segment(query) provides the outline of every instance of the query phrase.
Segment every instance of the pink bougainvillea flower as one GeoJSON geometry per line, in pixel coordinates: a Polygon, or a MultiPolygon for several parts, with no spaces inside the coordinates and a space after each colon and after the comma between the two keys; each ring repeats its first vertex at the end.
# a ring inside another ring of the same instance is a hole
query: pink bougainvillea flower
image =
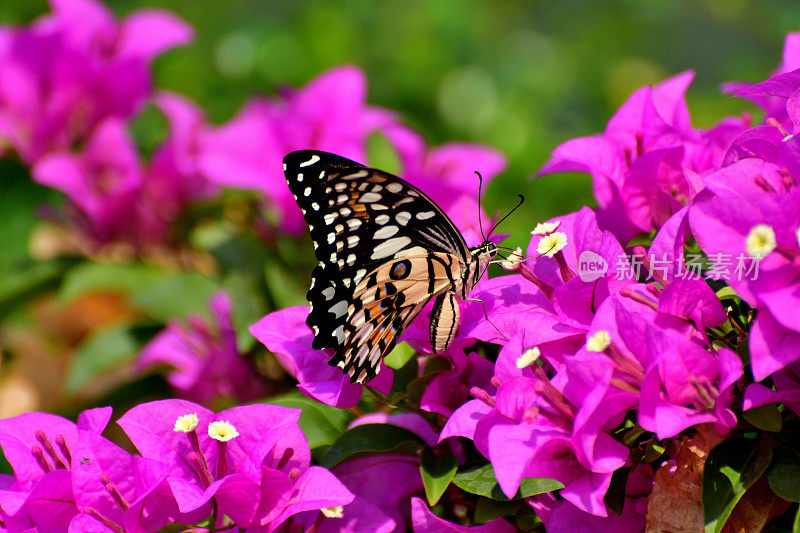
{"type": "Polygon", "coordinates": [[[212,497],[222,515],[228,515],[238,526],[264,532],[272,531],[298,513],[345,505],[353,501],[353,496],[328,470],[310,465],[310,451],[306,440],[297,423],[299,410],[269,405],[255,405],[236,407],[216,414],[196,404],[181,400],[164,400],[136,406],[119,419],[119,423],[145,458],[154,458],[166,464],[169,472],[166,480],[179,510],[184,513],[209,513],[212,497]]]}
{"type": "Polygon", "coordinates": [[[39,160],[31,171],[36,182],[64,191],[77,210],[77,224],[94,240],[100,243],[122,240],[133,242],[160,239],[164,229],[153,217],[142,221],[139,195],[143,179],[143,174],[137,150],[122,120],[114,118],[103,121],[92,134],[82,152],[75,154],[67,152],[55,152],[39,160]]]}
{"type": "Polygon", "coordinates": [[[588,359],[566,367],[550,380],[538,366],[533,366],[533,377],[513,378],[500,384],[495,396],[473,391],[479,399],[465,404],[449,419],[439,438],[462,436],[473,439],[478,449],[491,461],[501,488],[508,497],[514,496],[523,477],[546,477],[559,480],[566,486],[559,494],[583,510],[601,516],[607,515],[603,497],[609,486],[613,471],[625,465],[629,450],[602,431],[618,424],[624,411],[633,405],[630,396],[610,389],[611,367],[600,359],[588,359]],[[487,404],[484,408],[477,404],[479,400],[487,404]]]}
{"type": "MultiPolygon", "coordinates": [[[[298,380],[298,387],[306,396],[336,407],[345,408],[354,406],[361,397],[364,385],[358,384],[351,384],[348,377],[337,367],[328,365],[330,357],[324,350],[317,350],[312,348],[313,333],[306,323],[309,308],[305,306],[298,306],[274,312],[266,316],[250,327],[250,332],[269,349],[273,352],[283,367],[298,380]]],[[[392,370],[384,366],[368,385],[381,392],[388,393],[391,388],[393,377],[392,370]]]]}
{"type": "Polygon", "coordinates": [[[161,462],[129,454],[100,435],[111,415],[111,408],[100,408],[82,412],[76,424],[53,415],[30,413],[2,421],[0,425],[0,445],[15,471],[13,482],[0,491],[0,513],[7,528],[16,532],[35,526],[40,531],[71,531],[80,526],[89,531],[120,531],[145,532],[159,529],[180,515],[163,500],[167,470],[161,462]]]}
{"type": "Polygon", "coordinates": [[[277,99],[251,101],[229,122],[217,128],[210,129],[203,137],[198,153],[198,167],[213,182],[225,186],[258,190],[263,192],[280,214],[282,229],[298,234],[305,226],[299,209],[286,185],[282,167],[282,158],[289,152],[300,149],[321,149],[361,162],[366,160],[366,141],[369,134],[394,122],[393,113],[366,105],[367,81],[362,71],[351,65],[328,70],[299,90],[287,90],[277,99]]]}
{"type": "Polygon", "coordinates": [[[50,151],[67,149],[72,143],[82,140],[99,122],[108,117],[128,118],[141,106],[150,92],[149,64],[158,55],[168,49],[188,42],[192,36],[191,28],[170,13],[156,10],[137,11],[121,22],[115,21],[113,15],[102,3],[91,0],[52,0],[53,11],[28,27],[4,28],[0,46],[0,137],[8,141],[26,162],[31,163],[50,151]]]}
{"type": "Polygon", "coordinates": [[[264,391],[264,384],[238,349],[232,322],[232,306],[230,298],[225,292],[217,292],[209,302],[212,320],[210,325],[197,315],[189,316],[186,325],[174,320],[147,345],[142,349],[136,367],[143,369],[162,364],[170,365],[171,369],[167,375],[167,380],[179,394],[192,401],[208,405],[220,396],[247,402],[259,397],[264,391]]]}
{"type": "Polygon", "coordinates": [[[800,322],[794,314],[786,311],[800,305],[797,294],[800,279],[798,229],[800,225],[800,189],[794,187],[789,192],[777,193],[763,192],[747,194],[747,209],[741,209],[742,198],[738,196],[725,197],[715,196],[695,203],[690,210],[689,219],[693,234],[702,248],[715,263],[715,272],[729,283],[743,299],[760,310],[751,328],[749,342],[753,375],[758,381],[798,360],[800,337],[800,322]]]}
{"type": "Polygon", "coordinates": [[[595,196],[598,202],[598,220],[600,227],[611,231],[625,244],[639,232],[648,232],[661,226],[674,212],[691,200],[702,187],[701,173],[718,167],[730,141],[747,127],[747,120],[727,118],[708,131],[692,129],[684,95],[695,74],[686,71],[653,87],[644,87],[634,92],[610,120],[604,134],[570,140],[555,149],[553,156],[540,171],[539,175],[567,171],[589,172],[592,176],[595,196]]]}
{"type": "MultiPolygon", "coordinates": [[[[757,84],[736,81],[723,84],[722,88],[724,92],[744,97],[762,108],[765,112],[765,122],[771,120],[790,130],[793,124],[796,129],[798,125],[796,120],[790,119],[787,113],[789,109],[786,99],[792,95],[775,95],[773,90],[768,90],[771,84],[764,82],[757,84]]],[[[770,79],[780,80],[781,75],[800,68],[800,33],[788,33],[784,42],[782,61],[770,79]]]]}
{"type": "Polygon", "coordinates": [[[485,524],[474,526],[464,526],[449,522],[435,515],[421,498],[416,497],[412,497],[411,500],[413,532],[418,533],[510,533],[516,529],[508,522],[502,518],[495,519],[485,524]]]}
{"type": "Polygon", "coordinates": [[[530,500],[530,505],[542,520],[548,532],[557,533],[573,533],[577,531],[584,533],[604,533],[608,531],[614,531],[620,533],[637,533],[645,529],[645,522],[647,506],[647,499],[652,489],[653,472],[649,465],[638,465],[630,472],[626,485],[625,501],[622,514],[618,516],[612,513],[605,517],[600,517],[583,511],[571,503],[560,499],[552,493],[538,495],[530,500]]]}
{"type": "Polygon", "coordinates": [[[742,408],[747,410],[771,403],[782,403],[796,413],[800,414],[800,363],[794,363],[771,375],[774,388],[768,387],[760,383],[751,383],[745,391],[742,408]]]}
{"type": "Polygon", "coordinates": [[[737,419],[731,408],[733,397],[733,386],[742,375],[743,367],[740,357],[726,348],[721,348],[714,354],[702,348],[683,335],[672,330],[647,326],[645,336],[653,363],[648,370],[641,387],[641,397],[639,405],[638,422],[643,428],[654,432],[659,439],[673,437],[686,428],[703,423],[714,423],[719,433],[723,434],[736,425],[737,419]]]}

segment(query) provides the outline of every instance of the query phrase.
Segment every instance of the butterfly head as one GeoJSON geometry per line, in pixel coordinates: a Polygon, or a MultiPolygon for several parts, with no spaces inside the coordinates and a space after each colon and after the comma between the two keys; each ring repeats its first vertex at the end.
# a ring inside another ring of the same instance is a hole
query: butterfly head
{"type": "Polygon", "coordinates": [[[487,240],[477,246],[470,248],[472,259],[469,270],[465,293],[468,293],[471,288],[475,286],[486,271],[490,262],[494,259],[497,254],[497,247],[495,243],[487,240]]]}

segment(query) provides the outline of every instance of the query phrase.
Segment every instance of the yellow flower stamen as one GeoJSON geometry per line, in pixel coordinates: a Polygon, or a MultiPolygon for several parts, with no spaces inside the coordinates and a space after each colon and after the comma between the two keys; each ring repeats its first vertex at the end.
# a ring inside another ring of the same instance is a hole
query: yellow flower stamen
{"type": "Polygon", "coordinates": [[[190,432],[196,428],[199,422],[198,417],[196,413],[192,414],[188,414],[178,417],[175,422],[174,429],[175,432],[190,432]]]}
{"type": "Polygon", "coordinates": [[[501,267],[507,270],[518,270],[520,266],[522,258],[522,249],[518,246],[505,260],[501,261],[501,267]]]}
{"type": "Polygon", "coordinates": [[[776,236],[772,227],[766,224],[759,224],[752,227],[746,238],[746,249],[748,254],[752,257],[758,259],[762,259],[771,253],[777,246],[776,236]]]}
{"type": "Polygon", "coordinates": [[[540,357],[541,353],[540,349],[537,347],[527,349],[515,362],[517,368],[522,369],[529,366],[535,362],[540,357]]]}
{"type": "Polygon", "coordinates": [[[565,233],[561,232],[555,232],[542,237],[539,241],[537,247],[537,253],[551,258],[566,246],[568,241],[565,233]]]}
{"type": "Polygon", "coordinates": [[[611,338],[608,331],[604,330],[599,330],[587,339],[586,346],[587,351],[594,352],[601,352],[607,348],[611,343],[611,338]]]}
{"type": "Polygon", "coordinates": [[[324,516],[328,518],[343,518],[343,506],[334,506],[332,507],[322,508],[321,511],[324,516]]]}
{"type": "Polygon", "coordinates": [[[558,222],[552,222],[538,223],[534,230],[531,233],[531,235],[535,235],[544,236],[549,234],[555,231],[559,227],[561,222],[557,221],[558,222]]]}
{"type": "Polygon", "coordinates": [[[222,442],[226,442],[238,436],[239,434],[233,425],[226,421],[216,421],[209,424],[208,433],[211,438],[222,442]]]}

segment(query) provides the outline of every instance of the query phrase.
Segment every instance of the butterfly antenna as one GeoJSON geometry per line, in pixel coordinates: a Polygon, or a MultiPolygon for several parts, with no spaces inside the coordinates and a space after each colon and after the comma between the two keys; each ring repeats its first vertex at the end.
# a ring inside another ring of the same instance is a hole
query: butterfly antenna
{"type": "Polygon", "coordinates": [[[479,180],[478,203],[478,218],[481,235],[484,241],[488,240],[484,235],[482,227],[481,207],[482,185],[482,176],[479,171],[476,170],[475,173],[478,176],[479,180]]]}
{"type": "Polygon", "coordinates": [[[524,203],[525,199],[522,194],[518,194],[520,200],[517,205],[498,221],[490,231],[486,238],[484,238],[488,240],[488,238],[501,223],[505,220],[512,214],[524,203]]]}

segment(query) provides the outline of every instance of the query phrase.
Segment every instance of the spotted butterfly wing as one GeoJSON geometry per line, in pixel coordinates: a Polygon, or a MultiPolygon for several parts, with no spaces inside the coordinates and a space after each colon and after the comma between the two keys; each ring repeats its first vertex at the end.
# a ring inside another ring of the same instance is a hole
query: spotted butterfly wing
{"type": "Polygon", "coordinates": [[[494,254],[494,245],[489,242],[470,250],[450,219],[419,189],[397,177],[330,153],[310,150],[289,153],[284,159],[284,170],[287,182],[309,226],[319,264],[314,270],[307,298],[311,307],[307,322],[314,332],[313,348],[334,348],[330,364],[340,366],[353,382],[365,382],[377,375],[381,360],[395,345],[399,337],[429,300],[436,298],[431,326],[431,338],[434,351],[443,351],[452,340],[458,323],[457,295],[464,297],[494,254]]]}

